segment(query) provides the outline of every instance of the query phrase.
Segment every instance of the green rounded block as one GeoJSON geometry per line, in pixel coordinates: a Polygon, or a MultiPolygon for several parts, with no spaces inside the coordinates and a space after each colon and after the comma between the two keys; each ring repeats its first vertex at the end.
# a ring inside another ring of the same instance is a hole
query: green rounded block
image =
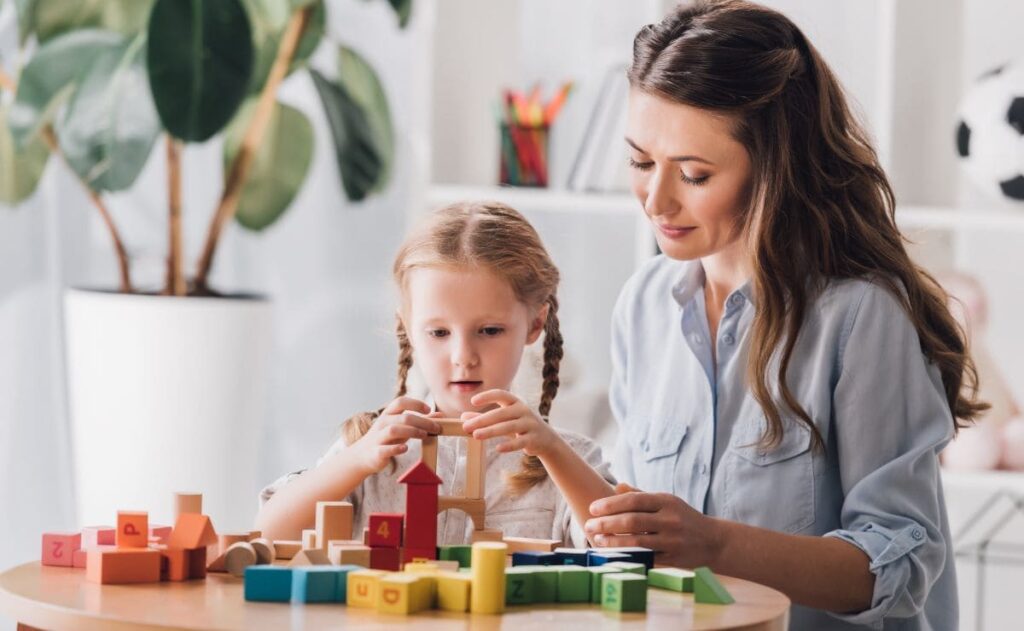
{"type": "Polygon", "coordinates": [[[574,565],[563,565],[558,567],[558,602],[567,603],[585,603],[590,601],[591,595],[591,579],[592,575],[586,568],[574,565]]]}
{"type": "Polygon", "coordinates": [[[268,565],[254,565],[245,568],[244,581],[244,597],[246,601],[281,602],[290,602],[292,593],[292,568],[268,565]]]}
{"type": "Polygon", "coordinates": [[[646,567],[643,563],[628,561],[615,561],[604,564],[604,567],[612,567],[618,569],[619,572],[633,573],[645,575],[648,572],[646,567]]]}
{"type": "Polygon", "coordinates": [[[620,573],[622,572],[617,568],[604,565],[600,566],[594,566],[586,568],[591,575],[591,602],[594,604],[601,604],[603,591],[602,578],[603,575],[620,573]]]}
{"type": "Polygon", "coordinates": [[[696,603],[713,604],[733,604],[735,600],[728,591],[718,580],[712,571],[706,567],[701,567],[694,570],[694,599],[696,603]]]}
{"type": "Polygon", "coordinates": [[[471,561],[472,547],[469,545],[443,545],[439,547],[438,560],[457,561],[460,568],[467,568],[471,566],[471,561]]]}
{"type": "Polygon", "coordinates": [[[694,591],[694,571],[677,568],[654,568],[647,572],[649,586],[679,592],[690,593],[694,591]]]}
{"type": "Polygon", "coordinates": [[[506,597],[505,601],[507,605],[526,604],[531,604],[535,602],[535,598],[536,580],[535,581],[533,566],[514,566],[506,568],[506,597]]]}
{"type": "Polygon", "coordinates": [[[602,607],[607,610],[623,612],[645,612],[647,601],[647,580],[645,576],[633,573],[613,573],[602,576],[602,607]]]}

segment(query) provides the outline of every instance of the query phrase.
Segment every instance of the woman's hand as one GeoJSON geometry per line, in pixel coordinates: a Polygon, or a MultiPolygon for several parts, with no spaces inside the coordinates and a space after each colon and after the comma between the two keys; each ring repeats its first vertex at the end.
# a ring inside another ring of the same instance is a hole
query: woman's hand
{"type": "Polygon", "coordinates": [[[353,451],[358,459],[360,468],[368,475],[379,472],[385,468],[392,458],[408,450],[407,440],[412,439],[422,439],[431,434],[438,434],[441,430],[440,426],[429,418],[438,415],[430,413],[430,408],[426,403],[410,397],[399,397],[390,403],[373,423],[367,433],[353,444],[353,451]]]}
{"type": "Polygon", "coordinates": [[[597,547],[614,547],[639,546],[656,550],[656,559],[659,564],[690,568],[713,564],[721,549],[722,539],[717,520],[704,515],[679,498],[669,493],[648,493],[629,490],[625,492],[622,484],[616,488],[619,494],[594,501],[590,506],[591,519],[586,521],[584,529],[588,537],[597,547]]]}
{"type": "Polygon", "coordinates": [[[495,449],[500,452],[509,452],[521,450],[528,455],[543,457],[559,443],[558,436],[550,426],[535,415],[524,402],[514,395],[504,390],[494,389],[475,395],[471,400],[472,405],[480,407],[498,405],[497,409],[482,413],[463,413],[463,429],[476,439],[481,440],[507,435],[507,440],[498,444],[495,449]]]}

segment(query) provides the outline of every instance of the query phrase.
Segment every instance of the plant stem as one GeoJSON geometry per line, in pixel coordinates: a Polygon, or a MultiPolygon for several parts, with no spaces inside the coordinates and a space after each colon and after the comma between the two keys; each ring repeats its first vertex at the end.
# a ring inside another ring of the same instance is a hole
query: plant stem
{"type": "MultiPolygon", "coordinates": [[[[85,189],[90,199],[99,212],[102,220],[110,233],[115,249],[119,268],[120,282],[119,290],[123,293],[133,293],[128,256],[119,233],[108,210],[98,193],[91,188],[67,163],[59,147],[59,143],[52,126],[48,124],[40,131],[44,142],[52,153],[60,158],[76,177],[85,189]]],[[[0,86],[11,92],[16,92],[16,84],[4,70],[0,67],[0,86]]]]}
{"type": "Polygon", "coordinates": [[[182,252],[181,213],[181,165],[180,144],[172,136],[168,135],[166,144],[167,152],[168,180],[169,214],[169,242],[166,285],[163,293],[178,296],[184,296],[186,292],[186,284],[184,275],[181,268],[183,259],[182,252]]]}
{"type": "Polygon", "coordinates": [[[234,217],[244,184],[256,153],[267,127],[275,100],[277,90],[287,73],[302,35],[308,23],[313,10],[313,4],[293,14],[287,26],[268,77],[235,158],[230,166],[221,198],[209,228],[195,278],[195,293],[208,293],[208,277],[220,235],[225,224],[234,217]]]}

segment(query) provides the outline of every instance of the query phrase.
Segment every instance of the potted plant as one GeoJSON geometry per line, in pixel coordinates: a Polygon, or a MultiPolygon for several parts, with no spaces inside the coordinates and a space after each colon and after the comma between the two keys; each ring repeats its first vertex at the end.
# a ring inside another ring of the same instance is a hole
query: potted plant
{"type": "MultiPolygon", "coordinates": [[[[293,72],[309,72],[329,123],[339,173],[347,198],[355,203],[387,186],[393,153],[393,133],[385,94],[374,70],[357,52],[325,36],[327,6],[320,0],[105,0],[70,11],[62,0],[17,0],[23,68],[0,68],[0,203],[14,205],[32,194],[49,159],[59,159],[77,177],[108,231],[119,272],[119,287],[106,290],[68,289],[65,298],[66,349],[78,518],[84,522],[107,522],[118,508],[150,505],[174,491],[193,488],[205,492],[207,512],[236,522],[252,514],[258,434],[264,417],[270,346],[270,304],[264,297],[231,294],[210,286],[209,277],[223,229],[233,220],[249,230],[264,230],[284,214],[304,182],[313,156],[313,129],[304,113],[276,99],[281,80],[293,72]],[[154,149],[166,153],[168,243],[163,290],[142,292],[133,285],[130,253],[104,200],[109,194],[132,187],[154,149]],[[224,183],[193,272],[186,270],[182,255],[182,145],[221,140],[224,159],[224,183]],[[315,48],[336,46],[337,76],[331,79],[307,64],[315,48]]],[[[410,17],[411,0],[389,0],[403,28],[410,17]]]]}

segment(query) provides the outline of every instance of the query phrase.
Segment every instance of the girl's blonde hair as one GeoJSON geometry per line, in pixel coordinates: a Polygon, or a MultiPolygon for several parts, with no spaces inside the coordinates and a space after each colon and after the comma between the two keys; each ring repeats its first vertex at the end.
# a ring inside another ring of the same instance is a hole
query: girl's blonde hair
{"type": "MultiPolygon", "coordinates": [[[[409,273],[416,268],[436,267],[481,268],[506,279],[518,300],[533,310],[548,306],[544,330],[543,380],[539,411],[545,423],[559,386],[559,368],[563,353],[563,340],[559,329],[557,287],[561,276],[532,225],[517,210],[497,202],[464,202],[450,205],[435,212],[419,229],[409,236],[397,254],[393,267],[393,276],[404,296],[409,273]]],[[[518,495],[547,478],[547,472],[536,456],[524,456],[521,469],[507,478],[508,489],[518,495]]],[[[396,333],[399,345],[397,398],[405,395],[407,377],[413,362],[412,348],[400,316],[397,320],[396,333]]],[[[342,428],[346,443],[352,444],[366,433],[376,418],[384,412],[382,408],[376,411],[362,413],[347,419],[342,428]]]]}

